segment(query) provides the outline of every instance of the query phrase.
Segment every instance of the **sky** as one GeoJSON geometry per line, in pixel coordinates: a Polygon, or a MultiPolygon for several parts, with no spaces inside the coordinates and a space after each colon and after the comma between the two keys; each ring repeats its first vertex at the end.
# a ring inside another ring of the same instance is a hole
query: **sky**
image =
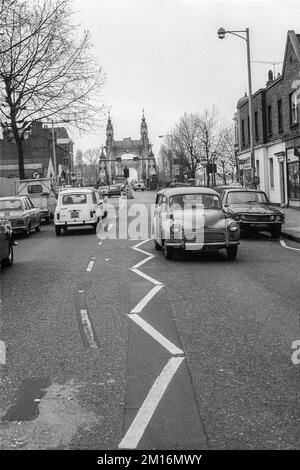
{"type": "MultiPolygon", "coordinates": [[[[221,41],[217,36],[217,31],[221,26],[228,30],[250,30],[252,85],[253,92],[266,85],[268,69],[273,69],[273,64],[262,64],[254,61],[282,62],[284,53],[287,31],[294,30],[300,34],[300,0],[235,0],[231,1],[223,0],[212,1],[208,0],[73,0],[76,21],[90,31],[94,54],[106,73],[106,81],[103,91],[103,102],[110,110],[114,131],[114,140],[122,140],[127,137],[140,139],[140,126],[143,108],[148,126],[149,139],[153,146],[153,152],[157,156],[162,140],[157,136],[169,133],[184,113],[197,112],[216,107],[222,120],[232,121],[238,99],[248,90],[246,42],[229,34],[221,41]]],[[[105,145],[105,130],[107,114],[103,114],[103,125],[93,133],[81,137],[73,135],[75,152],[105,145]]],[[[282,64],[276,64],[276,76],[281,70],[282,64]]]]}

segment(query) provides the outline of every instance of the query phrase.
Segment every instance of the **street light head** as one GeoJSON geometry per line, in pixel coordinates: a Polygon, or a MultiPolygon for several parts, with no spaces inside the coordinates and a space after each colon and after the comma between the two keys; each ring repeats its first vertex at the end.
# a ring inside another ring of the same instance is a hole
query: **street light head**
{"type": "Polygon", "coordinates": [[[226,32],[224,28],[220,27],[218,30],[217,34],[218,34],[219,39],[224,39],[225,37],[226,32]]]}

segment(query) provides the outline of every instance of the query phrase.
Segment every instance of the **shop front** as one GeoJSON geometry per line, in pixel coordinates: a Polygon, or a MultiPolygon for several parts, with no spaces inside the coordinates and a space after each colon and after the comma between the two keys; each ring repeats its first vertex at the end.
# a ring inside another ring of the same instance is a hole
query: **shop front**
{"type": "Polygon", "coordinates": [[[300,178],[299,174],[300,166],[300,154],[297,148],[293,147],[286,150],[287,162],[287,180],[288,198],[288,202],[290,207],[300,207],[300,178]]]}

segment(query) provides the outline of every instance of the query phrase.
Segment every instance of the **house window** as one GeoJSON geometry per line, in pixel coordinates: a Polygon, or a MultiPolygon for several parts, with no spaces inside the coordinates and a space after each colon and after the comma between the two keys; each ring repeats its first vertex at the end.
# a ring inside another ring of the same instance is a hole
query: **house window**
{"type": "Polygon", "coordinates": [[[260,173],[259,160],[256,160],[256,176],[259,177],[260,177],[260,173]]]}
{"type": "Polygon", "coordinates": [[[242,145],[245,145],[245,120],[242,120],[241,132],[242,134],[242,145]]]}
{"type": "Polygon", "coordinates": [[[272,135],[272,108],[270,104],[267,109],[267,114],[268,130],[268,135],[272,135]]]}
{"type": "Polygon", "coordinates": [[[270,182],[270,189],[274,189],[274,165],[273,158],[270,158],[269,161],[269,166],[270,182]]]}
{"type": "Polygon", "coordinates": [[[258,140],[259,138],[258,120],[258,113],[257,110],[254,114],[254,118],[255,132],[255,140],[258,140]]]}
{"type": "Polygon", "coordinates": [[[282,101],[281,99],[277,101],[277,105],[278,119],[278,131],[281,131],[283,129],[283,125],[282,108],[282,101]]]}
{"type": "Polygon", "coordinates": [[[292,125],[298,122],[297,115],[297,96],[295,92],[291,92],[289,96],[289,107],[290,121],[290,125],[292,125]]]}

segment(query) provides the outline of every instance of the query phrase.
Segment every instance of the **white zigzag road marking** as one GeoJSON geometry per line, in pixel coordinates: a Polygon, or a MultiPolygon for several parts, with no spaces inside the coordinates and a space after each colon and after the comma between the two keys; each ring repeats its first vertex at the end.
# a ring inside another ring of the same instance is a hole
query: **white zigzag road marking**
{"type": "Polygon", "coordinates": [[[171,357],[168,362],[164,367],[162,371],[155,381],[142,405],[128,430],[119,445],[119,449],[135,449],[137,446],[158,405],[175,373],[184,359],[184,357],[171,357]]]}
{"type": "Polygon", "coordinates": [[[160,344],[166,349],[174,356],[184,355],[183,351],[166,338],[148,323],[137,314],[129,314],[128,316],[145,331],[160,344]]]}
{"type": "Polygon", "coordinates": [[[121,449],[135,449],[139,442],[170,382],[180,365],[184,359],[184,352],[160,333],[147,322],[138,315],[163,286],[161,282],[141,272],[137,269],[156,256],[139,248],[142,245],[151,239],[147,239],[142,241],[131,248],[147,256],[147,258],[138,263],[130,269],[136,274],[149,281],[155,285],[142,300],[133,308],[128,316],[130,318],[154,339],[170,353],[174,356],[171,357],[152,386],[146,398],[118,447],[121,449]]]}

